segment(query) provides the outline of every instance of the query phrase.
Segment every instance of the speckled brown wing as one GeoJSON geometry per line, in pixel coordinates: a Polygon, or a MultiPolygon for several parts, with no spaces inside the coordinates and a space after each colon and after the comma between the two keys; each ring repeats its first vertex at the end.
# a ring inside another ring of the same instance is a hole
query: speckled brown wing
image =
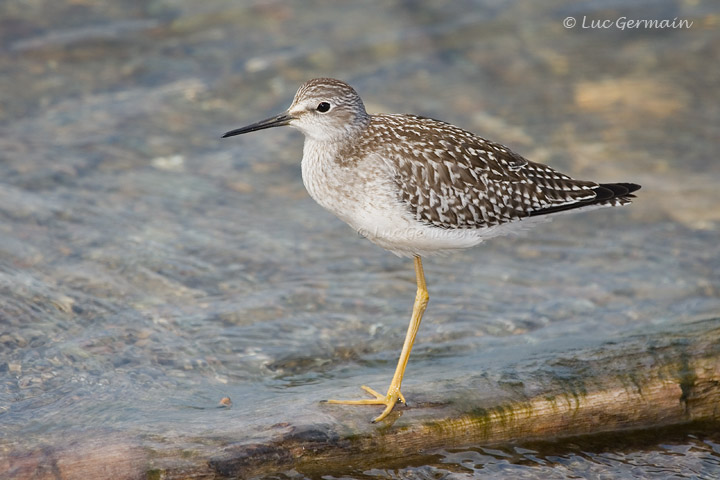
{"type": "Polygon", "coordinates": [[[495,226],[537,214],[546,210],[571,205],[591,202],[597,198],[598,183],[575,180],[544,165],[529,161],[499,144],[486,140],[452,125],[428,118],[409,115],[382,115],[374,118],[370,128],[375,130],[373,136],[380,137],[388,146],[385,154],[392,163],[396,172],[395,182],[400,193],[400,198],[419,221],[443,228],[479,228],[495,226]]]}

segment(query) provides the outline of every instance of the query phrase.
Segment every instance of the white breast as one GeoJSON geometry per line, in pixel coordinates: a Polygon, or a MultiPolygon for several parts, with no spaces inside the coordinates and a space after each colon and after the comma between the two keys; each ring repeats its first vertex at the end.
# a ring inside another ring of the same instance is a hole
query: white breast
{"type": "MultiPolygon", "coordinates": [[[[336,160],[336,151],[332,145],[306,138],[302,163],[302,175],[304,184],[311,197],[319,204],[334,214],[372,242],[400,256],[433,255],[476,245],[486,238],[507,233],[505,228],[471,229],[445,229],[419,223],[400,200],[394,180],[394,174],[387,162],[371,156],[358,160],[359,164],[336,160]]],[[[515,224],[509,224],[505,226],[510,228],[515,224]]]]}

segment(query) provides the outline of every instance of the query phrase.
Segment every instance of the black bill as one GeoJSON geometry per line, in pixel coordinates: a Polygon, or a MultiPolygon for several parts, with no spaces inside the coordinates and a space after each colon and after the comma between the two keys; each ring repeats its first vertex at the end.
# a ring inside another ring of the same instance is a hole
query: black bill
{"type": "Polygon", "coordinates": [[[230,131],[221,136],[224,138],[260,130],[280,126],[288,125],[294,118],[287,113],[283,113],[283,114],[260,121],[247,126],[230,131]]]}

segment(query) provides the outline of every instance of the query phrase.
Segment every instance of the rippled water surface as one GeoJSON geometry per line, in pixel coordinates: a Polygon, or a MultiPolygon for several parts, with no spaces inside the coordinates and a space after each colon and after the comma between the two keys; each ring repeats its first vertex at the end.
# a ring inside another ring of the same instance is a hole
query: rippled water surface
{"type": "Polygon", "coordinates": [[[437,452],[422,458],[424,464],[393,469],[382,469],[374,468],[356,472],[346,477],[326,476],[327,479],[342,478],[430,479],[457,480],[484,478],[563,479],[603,479],[607,478],[668,479],[715,479],[720,468],[720,445],[717,430],[695,426],[690,434],[664,430],[643,433],[636,435],[602,435],[594,439],[576,438],[570,441],[556,444],[537,444],[507,447],[482,447],[470,449],[454,449],[437,452]],[[658,435],[664,440],[658,443],[653,435],[658,435]]]}
{"type": "MultiPolygon", "coordinates": [[[[300,2],[153,0],[88,1],[5,0],[0,8],[0,453],[51,445],[88,434],[136,436],[148,443],[194,448],[208,436],[244,434],[260,442],[274,434],[266,428],[293,419],[333,423],[335,411],[318,406],[320,398],[356,396],[359,383],[382,387],[389,381],[404,335],[415,289],[412,261],[392,256],[361,238],[307,197],[300,178],[301,134],[286,128],[220,141],[221,133],[283,111],[302,82],[316,76],[337,76],[356,86],[370,112],[411,112],[450,121],[572,175],[600,181],[631,181],[644,185],[633,206],[558,218],[521,236],[496,239],[475,249],[424,261],[431,299],[408,369],[403,391],[442,401],[440,386],[453,385],[448,395],[462,398],[465,379],[481,374],[491,384],[523,377],[529,393],[540,361],[630,337],[693,329],[695,322],[720,318],[720,172],[719,153],[720,11],[713,1],[599,2],[498,2],[491,0],[448,2],[300,2]],[[564,18],[689,18],[690,29],[565,28],[564,18]],[[233,408],[216,408],[223,396],[232,398],[233,408]]],[[[720,436],[697,425],[668,438],[623,445],[556,445],[551,453],[532,446],[424,451],[423,465],[369,466],[351,475],[375,478],[463,478],[510,475],[517,478],[718,478],[720,436]]]]}

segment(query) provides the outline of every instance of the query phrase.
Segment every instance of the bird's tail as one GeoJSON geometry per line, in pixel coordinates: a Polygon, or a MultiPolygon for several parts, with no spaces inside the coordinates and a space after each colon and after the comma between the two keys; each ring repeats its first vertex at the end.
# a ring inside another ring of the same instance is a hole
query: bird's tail
{"type": "Polygon", "coordinates": [[[554,206],[534,211],[529,216],[545,215],[588,207],[620,206],[631,203],[631,199],[636,197],[633,193],[641,188],[640,185],[632,183],[607,183],[605,184],[600,184],[592,189],[596,194],[594,198],[578,201],[574,203],[554,206]]]}

